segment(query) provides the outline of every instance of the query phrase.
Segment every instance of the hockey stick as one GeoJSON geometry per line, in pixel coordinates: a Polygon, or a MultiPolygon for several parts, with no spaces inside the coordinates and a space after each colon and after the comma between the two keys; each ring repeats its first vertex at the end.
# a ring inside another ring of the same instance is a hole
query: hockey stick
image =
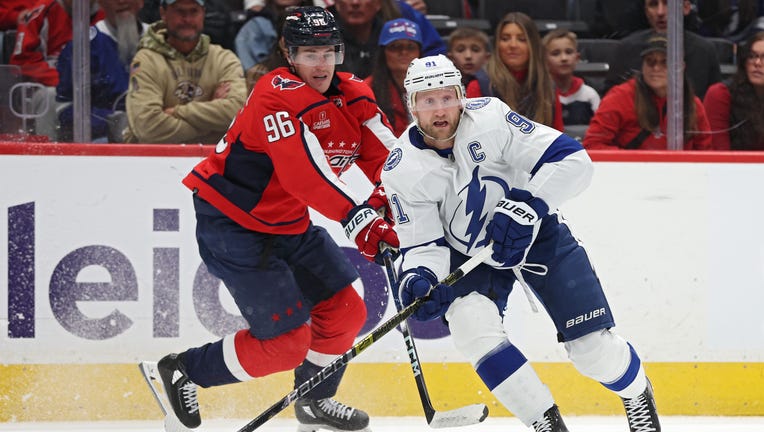
{"type": "MultiPolygon", "coordinates": [[[[483,404],[474,404],[446,411],[436,411],[433,406],[428,392],[414,340],[409,331],[406,320],[403,320],[400,324],[401,329],[409,356],[410,362],[422,405],[428,425],[433,428],[459,427],[482,422],[488,416],[488,407],[483,404]]],[[[385,250],[383,257],[389,283],[397,310],[400,311],[403,307],[400,301],[398,290],[398,281],[390,250],[385,250]]]]}
{"type": "MultiPolygon", "coordinates": [[[[252,432],[282,411],[298,398],[305,395],[337,370],[346,365],[355,357],[397,326],[416,311],[424,301],[425,297],[417,299],[410,305],[376,328],[372,332],[326,366],[315,375],[300,385],[237,431],[238,432],[252,432]]],[[[492,248],[486,248],[467,261],[439,283],[450,285],[457,281],[476,267],[492,253],[492,248]]]]}

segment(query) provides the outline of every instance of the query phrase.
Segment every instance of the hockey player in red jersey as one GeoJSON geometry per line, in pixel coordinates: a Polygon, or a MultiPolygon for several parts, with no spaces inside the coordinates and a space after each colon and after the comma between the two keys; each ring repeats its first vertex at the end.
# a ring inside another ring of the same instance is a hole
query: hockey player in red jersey
{"type": "MultiPolygon", "coordinates": [[[[209,271],[225,284],[250,327],[212,343],[167,356],[158,361],[157,370],[176,416],[188,428],[196,428],[201,423],[195,389],[232,383],[294,369],[295,384],[306,381],[351,347],[366,318],[365,304],[350,283],[359,277],[353,265],[324,229],[311,224],[308,206],[343,224],[345,232],[369,261],[377,259],[383,243],[398,248],[398,239],[390,224],[377,214],[387,205],[380,186],[368,197],[357,197],[338,176],[354,161],[372,182],[378,183],[380,171],[395,138],[369,87],[351,74],[335,72],[335,65],[342,62],[344,47],[334,17],[322,8],[309,6],[290,10],[282,31],[289,67],[281,67],[262,77],[213,153],[195,167],[182,182],[194,192],[199,251],[209,271]]],[[[336,372],[296,402],[296,416],[302,432],[323,428],[338,431],[368,431],[368,414],[334,400],[344,369],[336,372]]]]}

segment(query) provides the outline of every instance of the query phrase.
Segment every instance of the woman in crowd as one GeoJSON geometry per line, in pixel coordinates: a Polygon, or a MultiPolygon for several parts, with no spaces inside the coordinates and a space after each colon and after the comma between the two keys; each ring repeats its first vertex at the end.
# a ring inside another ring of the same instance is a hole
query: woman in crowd
{"type": "MultiPolygon", "coordinates": [[[[646,48],[641,51],[642,62],[641,72],[624,83],[614,87],[606,94],[591,121],[583,141],[584,147],[588,149],[634,149],[667,150],[667,121],[666,112],[668,87],[667,42],[665,35],[656,34],[649,37],[646,48]]],[[[709,124],[702,102],[694,93],[685,76],[684,81],[684,150],[712,150],[709,124]]]]}
{"type": "Polygon", "coordinates": [[[712,85],[705,95],[704,104],[712,131],[713,148],[721,150],[764,150],[764,32],[757,32],[751,36],[738,52],[737,70],[731,79],[712,85]]]}
{"type": "Polygon", "coordinates": [[[491,85],[490,94],[484,94],[477,81],[471,82],[466,91],[468,97],[493,96],[500,98],[515,111],[534,121],[563,130],[562,108],[551,78],[548,72],[537,26],[528,15],[518,12],[511,12],[503,17],[496,29],[493,54],[488,62],[487,69],[491,85]]]}
{"type": "Polygon", "coordinates": [[[403,83],[409,65],[413,59],[417,58],[421,55],[422,43],[420,28],[416,23],[404,18],[398,18],[385,23],[380,33],[379,44],[381,48],[378,52],[374,69],[371,75],[364,80],[373,90],[377,103],[391,122],[396,137],[401,135],[409,125],[410,121],[405,102],[405,94],[403,83]]]}

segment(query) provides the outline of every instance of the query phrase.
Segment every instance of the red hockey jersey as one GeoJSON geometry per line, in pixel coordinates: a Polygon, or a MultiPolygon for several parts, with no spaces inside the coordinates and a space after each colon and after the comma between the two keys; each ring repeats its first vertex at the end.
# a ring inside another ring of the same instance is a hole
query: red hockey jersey
{"type": "Polygon", "coordinates": [[[357,197],[339,177],[354,161],[372,182],[378,182],[381,169],[395,138],[386,118],[375,102],[371,89],[352,74],[337,72],[327,93],[319,93],[285,68],[278,68],[260,79],[224,137],[218,144],[214,152],[196,166],[182,182],[199,196],[242,226],[254,231],[278,234],[296,234],[304,232],[310,223],[308,207],[312,207],[330,219],[338,221],[367,197],[357,197]]]}

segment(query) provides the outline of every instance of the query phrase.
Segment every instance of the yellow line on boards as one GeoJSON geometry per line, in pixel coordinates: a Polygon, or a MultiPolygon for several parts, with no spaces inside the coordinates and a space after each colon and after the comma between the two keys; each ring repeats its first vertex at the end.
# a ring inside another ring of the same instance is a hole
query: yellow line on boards
{"type": "MultiPolygon", "coordinates": [[[[30,364],[26,365],[0,365],[0,422],[49,421],[144,420],[161,419],[160,412],[135,364],[53,364],[49,365],[30,364]]],[[[681,363],[647,363],[645,368],[653,383],[659,412],[664,415],[764,416],[764,363],[681,363]]],[[[354,363],[349,366],[337,397],[341,401],[365,410],[372,416],[419,416],[422,412],[409,363],[354,363]]],[[[244,383],[198,390],[203,418],[253,418],[289,392],[293,385],[292,373],[281,373],[244,383]]],[[[533,363],[534,367],[551,390],[564,415],[620,415],[624,411],[619,398],[594,381],[583,377],[568,363],[533,363]]],[[[491,394],[467,363],[425,363],[423,369],[435,409],[447,410],[474,403],[486,403],[492,416],[507,416],[511,415],[491,394]]],[[[293,411],[287,408],[281,416],[293,416],[293,411]]]]}

